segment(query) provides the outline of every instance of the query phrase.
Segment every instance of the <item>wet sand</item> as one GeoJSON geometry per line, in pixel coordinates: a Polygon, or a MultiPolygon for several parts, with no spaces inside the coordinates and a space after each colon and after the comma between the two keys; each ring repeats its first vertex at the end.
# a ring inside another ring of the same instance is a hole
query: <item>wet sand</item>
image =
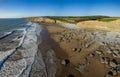
{"type": "MultiPolygon", "coordinates": [[[[70,45],[71,43],[70,44],[66,43],[68,41],[62,42],[60,42],[59,38],[60,40],[60,33],[65,32],[63,31],[68,30],[66,28],[59,26],[55,24],[40,24],[43,25],[43,27],[45,27],[48,31],[49,32],[52,39],[53,40],[48,40],[51,42],[49,43],[52,47],[52,48],[54,51],[58,60],[57,61],[58,68],[57,72],[56,77],[62,77],[66,76],[70,74],[72,74],[76,77],[81,77],[82,75],[79,71],[75,70],[75,66],[71,63],[70,64],[66,66],[61,64],[62,60],[67,59],[71,60],[70,59],[70,53],[67,51],[69,51],[74,47],[71,47],[76,45],[78,44],[70,45]]],[[[76,41],[75,43],[77,43],[76,41]]]]}

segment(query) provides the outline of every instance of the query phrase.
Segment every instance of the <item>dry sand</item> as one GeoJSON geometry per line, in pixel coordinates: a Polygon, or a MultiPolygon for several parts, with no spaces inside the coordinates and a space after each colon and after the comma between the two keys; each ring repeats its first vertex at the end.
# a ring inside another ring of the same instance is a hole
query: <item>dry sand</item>
{"type": "Polygon", "coordinates": [[[55,24],[47,24],[43,23],[45,24],[40,24],[42,25],[47,29],[50,34],[50,35],[53,40],[53,41],[51,42],[52,48],[55,52],[57,59],[58,57],[58,59],[57,63],[58,61],[59,68],[58,68],[56,77],[64,77],[70,74],[74,75],[76,77],[104,77],[107,72],[107,71],[109,69],[105,68],[104,64],[101,64],[100,61],[99,56],[94,56],[97,58],[90,58],[88,55],[93,52],[97,50],[97,48],[102,44],[98,42],[93,40],[93,38],[89,33],[79,32],[62,27],[55,24]],[[70,60],[70,64],[66,66],[66,65],[61,64],[61,62],[65,59],[66,59],[70,60]],[[79,71],[75,69],[78,66],[83,64],[84,66],[85,64],[85,68],[83,68],[83,71],[79,71]],[[81,49],[78,51],[73,51],[74,48],[81,49]],[[66,37],[70,36],[69,37],[69,38],[66,37]]]}
{"type": "MultiPolygon", "coordinates": [[[[106,22],[98,21],[94,20],[96,21],[85,21],[77,23],[76,26],[82,28],[79,30],[69,29],[61,26],[57,24],[67,24],[65,23],[61,23],[55,24],[55,22],[51,21],[53,22],[45,21],[44,23],[40,21],[33,21],[35,22],[39,22],[40,24],[41,25],[47,29],[49,33],[51,38],[50,38],[46,41],[49,41],[49,45],[54,51],[57,58],[56,62],[58,67],[56,77],[119,77],[120,75],[120,24],[120,20],[116,20],[111,22],[106,22]],[[74,76],[67,76],[71,74],[74,76]],[[107,72],[111,72],[112,70],[112,74],[107,72]],[[111,61],[114,59],[116,61],[111,61]],[[106,76],[109,75],[111,76],[106,76]],[[117,60],[117,64],[116,62],[117,60]]],[[[67,27],[71,25],[69,24],[68,24],[67,27]]]]}

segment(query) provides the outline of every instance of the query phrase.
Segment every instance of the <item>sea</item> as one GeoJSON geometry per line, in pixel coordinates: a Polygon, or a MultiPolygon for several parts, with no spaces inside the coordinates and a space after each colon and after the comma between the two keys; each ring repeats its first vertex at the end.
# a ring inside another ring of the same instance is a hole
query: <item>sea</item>
{"type": "Polygon", "coordinates": [[[38,45],[42,42],[37,39],[41,40],[40,35],[41,30],[42,32],[42,26],[41,28],[39,24],[24,20],[25,19],[0,19],[0,77],[25,77],[23,76],[24,74],[25,76],[26,77],[29,77],[29,73],[31,72],[32,65],[33,65],[35,61],[35,57],[37,53],[38,49],[38,45]]]}
{"type": "Polygon", "coordinates": [[[15,46],[17,46],[19,44],[20,40],[24,34],[25,29],[28,27],[27,23],[28,25],[28,21],[21,19],[0,19],[0,51],[3,52],[4,52],[13,48],[15,48],[15,46]]]}

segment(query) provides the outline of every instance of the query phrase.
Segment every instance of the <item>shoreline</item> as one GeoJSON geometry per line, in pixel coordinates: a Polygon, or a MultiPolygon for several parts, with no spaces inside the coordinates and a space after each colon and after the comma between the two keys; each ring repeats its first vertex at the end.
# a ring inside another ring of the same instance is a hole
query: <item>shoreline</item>
{"type": "Polygon", "coordinates": [[[51,41],[52,45],[51,44],[52,48],[54,51],[58,60],[58,64],[57,62],[58,67],[57,72],[57,76],[54,77],[62,77],[66,76],[70,74],[74,74],[75,76],[76,77],[82,76],[82,74],[78,71],[74,69],[74,65],[72,64],[70,64],[70,66],[65,67],[67,66],[61,64],[62,60],[67,59],[69,59],[68,53],[66,53],[66,52],[63,48],[62,50],[63,46],[61,49],[61,46],[57,39],[58,39],[58,37],[54,35],[59,34],[59,32],[63,32],[65,30],[72,30],[70,29],[67,27],[67,28],[63,26],[58,26],[58,24],[39,24],[41,25],[47,29],[49,33],[49,34],[53,41],[52,42],[51,41]]]}
{"type": "MultiPolygon", "coordinates": [[[[115,45],[116,45],[120,46],[119,41],[119,39],[115,37],[120,35],[120,33],[114,32],[88,32],[87,30],[87,32],[80,29],[81,30],[69,29],[68,27],[66,28],[62,23],[60,27],[60,24],[50,23],[39,23],[48,30],[49,34],[53,40],[57,43],[59,47],[53,45],[53,49],[59,61],[58,64],[60,65],[59,68],[61,68],[56,71],[59,73],[56,77],[62,77],[66,76],[69,77],[71,75],[77,77],[89,77],[87,76],[94,77],[98,77],[98,76],[102,77],[107,76],[110,69],[107,67],[104,66],[108,66],[106,65],[101,63],[101,58],[105,56],[110,57],[108,58],[112,59],[115,57],[111,57],[111,55],[106,51],[110,51],[108,47],[110,46],[110,48],[112,43],[113,47],[115,45]],[[69,65],[66,65],[66,64],[65,60],[69,60],[69,65]],[[101,52],[101,54],[99,54],[100,50],[101,52]],[[113,36],[113,37],[110,36],[114,35],[113,36]],[[107,44],[108,46],[105,45],[107,44]],[[116,39],[116,43],[115,41],[116,39]],[[111,43],[109,42],[113,42],[111,43]],[[99,52],[97,52],[98,50],[99,52]],[[97,70],[96,68],[97,66],[97,70]],[[105,47],[107,48],[104,48],[105,47]],[[98,70],[99,69],[101,70],[98,70]]],[[[111,66],[108,65],[110,68],[111,66]]],[[[120,75],[116,76],[117,77],[120,75]]],[[[112,54],[114,54],[113,52],[112,54]]],[[[69,27],[69,24],[68,25],[69,27]]]]}
{"type": "Polygon", "coordinates": [[[120,51],[120,33],[118,32],[111,32],[97,31],[93,32],[85,31],[81,28],[76,27],[76,25],[67,23],[54,23],[42,22],[36,23],[32,22],[25,25],[28,25],[28,28],[24,33],[25,35],[21,38],[21,42],[19,43],[19,47],[14,50],[15,53],[11,53],[12,51],[8,52],[13,55],[11,55],[7,58],[3,64],[3,68],[0,71],[0,76],[6,77],[8,75],[12,77],[18,77],[18,75],[21,77],[30,77],[28,76],[35,77],[40,77],[38,76],[47,77],[89,77],[87,76],[94,77],[103,77],[108,75],[110,71],[111,71],[118,74],[112,77],[118,77],[119,75],[119,68],[120,64],[119,60],[120,56],[119,49],[120,51]],[[117,69],[116,72],[112,69],[117,69]]]}

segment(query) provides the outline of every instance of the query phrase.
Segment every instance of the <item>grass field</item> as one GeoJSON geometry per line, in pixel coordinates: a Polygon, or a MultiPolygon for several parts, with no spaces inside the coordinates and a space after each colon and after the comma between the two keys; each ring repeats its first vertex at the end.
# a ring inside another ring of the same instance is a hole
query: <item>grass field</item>
{"type": "Polygon", "coordinates": [[[55,20],[59,20],[64,22],[75,23],[82,22],[83,21],[96,20],[108,22],[111,21],[116,20],[120,17],[116,17],[102,16],[45,16],[48,18],[55,20]]]}

